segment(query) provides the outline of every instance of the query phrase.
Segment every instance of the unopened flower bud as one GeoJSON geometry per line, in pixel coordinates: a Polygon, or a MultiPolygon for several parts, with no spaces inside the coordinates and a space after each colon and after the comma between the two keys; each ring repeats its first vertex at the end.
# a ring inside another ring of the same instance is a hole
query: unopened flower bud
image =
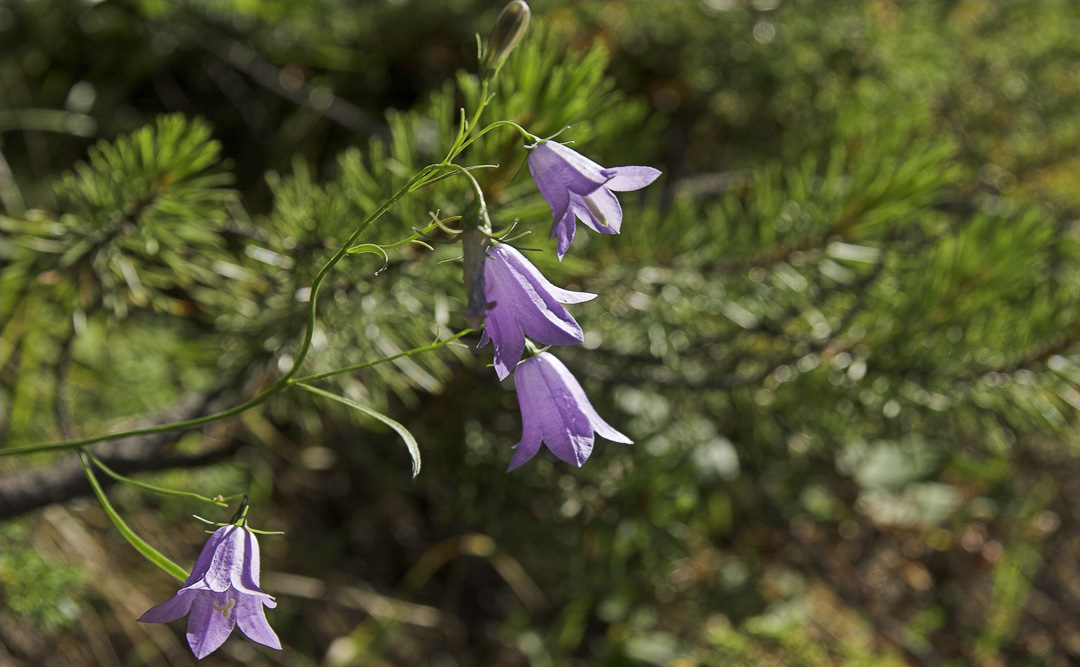
{"type": "Polygon", "coordinates": [[[512,0],[501,12],[492,30],[480,64],[480,71],[482,76],[488,77],[499,68],[518,43],[527,29],[531,14],[529,6],[522,0],[512,0]]]}

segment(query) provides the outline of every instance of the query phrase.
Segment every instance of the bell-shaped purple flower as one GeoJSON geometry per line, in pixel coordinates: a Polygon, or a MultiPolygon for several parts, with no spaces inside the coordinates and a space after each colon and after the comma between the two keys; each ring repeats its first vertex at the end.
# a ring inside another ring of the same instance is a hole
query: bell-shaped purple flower
{"type": "Polygon", "coordinates": [[[584,340],[582,329],[562,305],[584,302],[594,298],[595,294],[564,290],[552,284],[517,250],[506,244],[498,244],[488,250],[484,268],[485,290],[488,306],[485,317],[485,327],[478,347],[490,341],[494,342],[494,366],[500,379],[506,379],[520,359],[524,349],[526,335],[538,342],[548,345],[570,345],[580,343],[584,340]]]}
{"type": "Polygon", "coordinates": [[[633,444],[629,438],[612,427],[597,414],[578,382],[563,364],[551,354],[544,352],[530,358],[518,365],[515,374],[515,382],[523,423],[523,434],[507,471],[513,470],[533,458],[543,442],[561,460],[579,467],[585,462],[591,453],[596,433],[617,443],[633,444]]]}
{"type": "Polygon", "coordinates": [[[574,237],[576,224],[574,216],[596,232],[611,234],[620,233],[623,211],[613,191],[630,191],[642,188],[653,182],[662,172],[649,166],[630,166],[605,168],[563,145],[553,141],[543,141],[531,149],[528,159],[529,168],[541,193],[552,208],[554,223],[549,237],[558,237],[557,250],[560,259],[564,256],[574,237]]]}
{"type": "Polygon", "coordinates": [[[142,622],[169,622],[188,615],[187,640],[196,657],[201,659],[222,645],[236,625],[252,640],[272,648],[281,649],[280,641],[266,620],[263,607],[276,608],[275,599],[259,589],[259,548],[254,534],[243,526],[229,525],[218,529],[210,537],[199,556],[191,574],[173,598],[148,610],[138,620],[142,622]]]}

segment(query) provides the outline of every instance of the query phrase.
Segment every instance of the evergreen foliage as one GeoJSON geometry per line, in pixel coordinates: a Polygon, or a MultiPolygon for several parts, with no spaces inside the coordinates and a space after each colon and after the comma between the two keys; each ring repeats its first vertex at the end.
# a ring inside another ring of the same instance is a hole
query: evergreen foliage
{"type": "MultiPolygon", "coordinates": [[[[518,133],[497,128],[462,154],[485,191],[495,228],[531,232],[517,243],[555,283],[605,295],[573,311],[587,333],[585,345],[559,352],[604,416],[637,445],[601,445],[580,471],[541,456],[509,477],[501,475],[520,432],[513,395],[493,383],[484,354],[456,345],[322,380],[337,396],[393,417],[415,435],[426,466],[410,486],[408,455],[393,430],[334,401],[295,391],[168,447],[186,453],[229,439],[242,449],[232,462],[168,474],[211,497],[243,477],[264,522],[287,536],[264,539],[264,588],[280,600],[275,625],[291,664],[425,664],[441,650],[459,664],[614,665],[1066,664],[1077,661],[1080,406],[1079,45],[1080,16],[1066,3],[568,3],[534,4],[534,26],[507,62],[483,120],[511,119],[539,136],[559,135],[604,164],[655,164],[667,173],[663,191],[623,194],[623,234],[579,239],[583,252],[555,261],[548,208],[528,176],[518,133]]],[[[56,3],[10,2],[0,5],[3,157],[15,176],[0,188],[3,447],[114,430],[196,394],[240,403],[288,369],[307,321],[307,286],[360,222],[424,166],[440,160],[480,95],[471,37],[494,19],[477,3],[97,3],[62,11],[56,3]],[[88,118],[101,139],[87,148],[88,118]],[[74,91],[96,90],[88,107],[74,91]]],[[[460,248],[438,228],[387,255],[351,254],[330,274],[320,300],[305,376],[420,348],[463,328],[460,248]]],[[[47,632],[68,659],[87,662],[78,628],[28,599],[70,601],[80,577],[67,567],[50,574],[25,526],[53,530],[61,519],[47,512],[4,524],[6,541],[18,538],[14,564],[5,562],[3,613],[19,624],[0,639],[19,664],[34,664],[36,648],[17,633],[47,632]]],[[[393,244],[440,218],[461,214],[472,197],[466,180],[450,178],[398,202],[359,242],[393,244]]],[[[117,507],[165,554],[194,556],[200,533],[177,503],[118,493],[117,507]]],[[[172,584],[128,554],[94,509],[69,510],[85,520],[140,591],[163,592],[172,584]]],[[[106,636],[117,655],[152,656],[147,637],[117,621],[106,636]]],[[[129,613],[105,589],[79,610],[108,620],[129,613]]],[[[5,477],[61,459],[5,459],[5,477]]],[[[239,652],[206,660],[271,664],[239,652]]]]}

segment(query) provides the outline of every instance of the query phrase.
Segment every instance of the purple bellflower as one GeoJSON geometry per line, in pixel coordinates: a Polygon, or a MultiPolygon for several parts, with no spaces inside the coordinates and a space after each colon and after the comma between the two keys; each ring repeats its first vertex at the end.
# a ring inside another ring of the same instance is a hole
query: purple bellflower
{"type": "Polygon", "coordinates": [[[511,471],[533,458],[543,442],[561,460],[579,467],[585,462],[591,453],[596,433],[617,443],[633,444],[629,438],[612,427],[597,414],[580,385],[566,367],[554,356],[545,351],[518,364],[515,375],[515,383],[523,421],[523,435],[509,466],[507,472],[511,471]]]}
{"type": "Polygon", "coordinates": [[[281,649],[280,641],[265,619],[263,607],[276,608],[275,599],[259,589],[259,548],[254,534],[244,526],[230,525],[219,528],[213,533],[202,550],[190,575],[173,598],[148,610],[137,620],[141,622],[164,623],[188,616],[187,640],[196,657],[201,659],[221,646],[237,624],[251,640],[272,648],[281,649]]]}
{"type": "Polygon", "coordinates": [[[645,166],[629,166],[605,168],[563,145],[553,141],[543,141],[532,148],[528,157],[529,168],[542,195],[552,208],[554,223],[549,237],[558,237],[557,252],[561,261],[575,236],[575,217],[595,231],[608,234],[620,233],[622,218],[622,209],[613,191],[633,191],[649,185],[661,174],[659,170],[645,166]]]}
{"type": "Polygon", "coordinates": [[[562,305],[584,302],[594,298],[595,294],[564,290],[552,284],[517,250],[506,244],[498,244],[488,250],[484,268],[485,290],[488,306],[485,317],[485,327],[478,346],[486,345],[488,341],[494,342],[494,366],[500,379],[505,379],[513,370],[524,350],[526,336],[546,345],[570,345],[580,343],[584,340],[582,329],[562,305]]]}

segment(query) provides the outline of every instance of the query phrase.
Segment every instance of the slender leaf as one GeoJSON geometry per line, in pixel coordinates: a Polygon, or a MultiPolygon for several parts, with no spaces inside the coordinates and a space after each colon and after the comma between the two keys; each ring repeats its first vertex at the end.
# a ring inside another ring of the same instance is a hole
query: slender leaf
{"type": "Polygon", "coordinates": [[[296,385],[308,391],[344,404],[361,412],[387,425],[396,431],[406,443],[413,462],[413,478],[418,475],[421,465],[421,458],[418,443],[409,431],[400,423],[372,409],[357,402],[303,383],[296,383],[296,385]]]}
{"type": "Polygon", "coordinates": [[[181,581],[187,580],[188,573],[181,567],[159,552],[143,540],[128,526],[111,505],[91,470],[88,457],[84,452],[79,452],[80,462],[98,500],[109,517],[120,532],[131,545],[145,557],[161,569],[181,581]]]}
{"type": "Polygon", "coordinates": [[[180,491],[157,486],[126,477],[117,473],[107,466],[97,457],[92,454],[88,454],[93,463],[104,472],[111,477],[116,480],[145,490],[160,494],[193,499],[217,505],[221,507],[228,507],[227,503],[222,500],[218,500],[210,498],[191,492],[180,491]]]}

